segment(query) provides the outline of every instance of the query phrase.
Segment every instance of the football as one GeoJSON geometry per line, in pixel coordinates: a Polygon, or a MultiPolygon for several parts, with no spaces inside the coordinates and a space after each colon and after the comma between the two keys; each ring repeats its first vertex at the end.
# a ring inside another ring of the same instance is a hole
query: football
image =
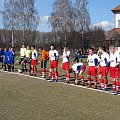
{"type": "Polygon", "coordinates": [[[20,69],[17,70],[19,71],[17,72],[22,73],[22,70],[20,69]]]}

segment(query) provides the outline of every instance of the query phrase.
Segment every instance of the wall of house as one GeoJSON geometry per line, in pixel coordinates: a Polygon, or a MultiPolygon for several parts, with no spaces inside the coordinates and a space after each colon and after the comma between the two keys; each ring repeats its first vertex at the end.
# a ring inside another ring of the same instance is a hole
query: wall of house
{"type": "Polygon", "coordinates": [[[120,28],[120,13],[116,13],[115,16],[115,28],[120,28]]]}

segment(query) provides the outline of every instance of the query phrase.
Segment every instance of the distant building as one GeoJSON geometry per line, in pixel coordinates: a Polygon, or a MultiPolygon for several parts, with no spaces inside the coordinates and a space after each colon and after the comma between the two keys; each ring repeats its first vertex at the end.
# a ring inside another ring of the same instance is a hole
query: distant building
{"type": "Polygon", "coordinates": [[[114,18],[115,24],[114,29],[113,29],[109,31],[108,32],[106,40],[108,40],[110,46],[110,44],[113,44],[117,46],[120,46],[120,5],[118,5],[118,6],[114,8],[111,10],[114,14],[114,18]]]}

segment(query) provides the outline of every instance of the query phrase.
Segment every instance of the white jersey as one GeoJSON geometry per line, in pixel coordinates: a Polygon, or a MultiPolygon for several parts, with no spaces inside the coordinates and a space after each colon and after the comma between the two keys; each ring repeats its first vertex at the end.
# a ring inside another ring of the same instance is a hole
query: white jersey
{"type": "Polygon", "coordinates": [[[36,60],[37,58],[37,51],[34,49],[32,52],[32,59],[36,60]]]}
{"type": "Polygon", "coordinates": [[[28,57],[30,57],[30,50],[26,50],[25,52],[25,56],[28,57]]]}
{"type": "Polygon", "coordinates": [[[26,56],[25,55],[26,48],[21,48],[20,51],[20,56],[22,57],[26,56]]]}
{"type": "Polygon", "coordinates": [[[73,64],[72,68],[75,73],[79,73],[82,67],[83,67],[83,63],[81,62],[73,64]]]}
{"type": "Polygon", "coordinates": [[[92,54],[88,55],[87,62],[88,60],[88,66],[97,66],[100,61],[100,59],[98,55],[94,54],[90,55],[92,54]]]}
{"type": "Polygon", "coordinates": [[[57,60],[58,58],[58,51],[56,50],[50,50],[49,53],[49,57],[51,61],[57,60]]]}
{"type": "Polygon", "coordinates": [[[111,67],[115,67],[118,62],[119,64],[120,60],[120,56],[118,52],[114,53],[115,54],[111,53],[110,54],[110,65],[111,67]]]}
{"type": "Polygon", "coordinates": [[[62,55],[63,60],[62,63],[69,62],[70,52],[71,51],[66,51],[68,52],[63,52],[63,57],[62,55]]]}
{"type": "Polygon", "coordinates": [[[108,53],[106,52],[104,53],[100,56],[100,66],[108,66],[109,64],[110,58],[108,53]]]}

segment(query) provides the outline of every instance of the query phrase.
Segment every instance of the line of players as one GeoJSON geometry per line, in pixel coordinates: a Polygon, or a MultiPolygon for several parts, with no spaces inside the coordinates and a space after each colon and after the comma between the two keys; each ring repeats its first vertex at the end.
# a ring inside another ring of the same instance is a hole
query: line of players
{"type": "MultiPolygon", "coordinates": [[[[97,76],[99,75],[99,79],[101,87],[101,89],[106,91],[108,86],[108,78],[107,80],[108,72],[109,70],[110,76],[112,79],[112,89],[115,95],[119,93],[119,85],[120,85],[119,81],[119,77],[120,73],[119,70],[120,56],[118,52],[116,51],[116,47],[112,45],[109,48],[109,55],[106,51],[106,48],[104,47],[99,47],[98,53],[96,55],[93,48],[89,48],[89,54],[87,60],[88,64],[87,73],[87,86],[88,88],[91,87],[91,77],[93,77],[94,83],[94,87],[96,90],[97,86],[98,80],[97,76]],[[99,66],[99,70],[98,72],[98,68],[99,66]]],[[[65,82],[68,83],[70,82],[70,73],[74,72],[75,78],[75,84],[80,84],[85,85],[84,82],[84,78],[83,74],[85,71],[86,67],[85,63],[77,61],[75,64],[74,63],[70,69],[70,59],[69,61],[70,55],[70,51],[66,48],[68,47],[64,47],[63,52],[62,58],[62,62],[61,66],[63,71],[65,71],[65,78],[66,78],[65,82]]],[[[50,50],[49,52],[48,52],[42,48],[39,48],[39,52],[41,53],[41,67],[42,77],[45,77],[46,71],[46,64],[49,57],[49,72],[48,79],[52,79],[54,81],[58,82],[58,63],[59,57],[58,50],[56,50],[54,45],[52,44],[51,43],[50,50]]],[[[30,75],[34,75],[35,76],[37,75],[37,71],[38,57],[37,51],[34,46],[32,46],[30,51],[28,47],[27,48],[26,50],[24,44],[20,50],[21,62],[20,60],[21,68],[21,72],[27,71],[27,64],[29,65],[30,75]]],[[[8,61],[7,66],[8,64],[8,70],[10,70],[12,68],[13,64],[11,66],[8,61]]],[[[2,58],[5,58],[5,54],[4,53],[6,50],[4,50],[3,54],[4,57],[2,58]]],[[[15,53],[13,52],[12,53],[14,57],[12,58],[15,58],[15,53]]],[[[5,65],[5,61],[3,60],[4,65],[5,65]]],[[[13,51],[12,48],[10,51],[13,51]]]]}

